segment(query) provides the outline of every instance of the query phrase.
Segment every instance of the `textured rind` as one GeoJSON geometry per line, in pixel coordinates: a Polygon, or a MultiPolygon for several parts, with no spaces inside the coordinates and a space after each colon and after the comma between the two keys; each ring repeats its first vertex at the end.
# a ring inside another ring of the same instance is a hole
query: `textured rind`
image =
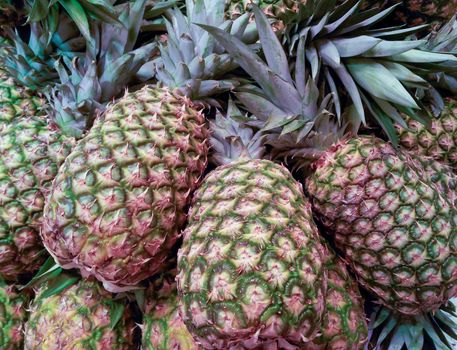
{"type": "MultiPolygon", "coordinates": [[[[440,23],[449,20],[457,11],[457,0],[404,0],[399,7],[398,6],[391,17],[395,20],[395,24],[406,24],[410,27],[423,24],[440,23]]],[[[398,1],[392,0],[365,0],[363,6],[367,8],[372,8],[376,6],[383,8],[383,9],[398,3],[398,1]]]]}
{"type": "Polygon", "coordinates": [[[453,100],[447,100],[445,108],[438,119],[433,119],[430,128],[410,118],[407,118],[408,130],[396,125],[399,131],[400,141],[400,145],[409,151],[418,155],[430,157],[452,167],[457,171],[457,103],[453,100]]]}
{"type": "Polygon", "coordinates": [[[316,165],[316,171],[305,183],[312,200],[313,208],[318,218],[334,235],[336,244],[343,252],[362,285],[379,298],[384,305],[403,314],[414,315],[435,310],[457,293],[457,211],[438,186],[428,179],[426,169],[409,160],[405,154],[395,151],[391,145],[374,137],[359,137],[340,143],[321,158],[316,165]]]}
{"type": "Polygon", "coordinates": [[[39,237],[39,229],[46,195],[52,181],[56,175],[59,167],[71,151],[72,141],[66,138],[55,128],[51,126],[47,118],[37,116],[40,100],[32,96],[24,89],[15,86],[11,79],[2,80],[0,72],[0,276],[8,280],[15,280],[22,274],[37,270],[47,255],[39,237]]]}
{"type": "Polygon", "coordinates": [[[116,325],[111,328],[111,315],[115,303],[123,303],[123,301],[114,301],[112,295],[108,292],[97,282],[82,280],[58,294],[48,297],[42,296],[46,289],[46,284],[40,288],[34,301],[30,307],[30,316],[25,326],[25,343],[24,350],[131,350],[135,348],[133,337],[135,325],[128,307],[125,307],[124,312],[116,325]]]}
{"type": "Polygon", "coordinates": [[[206,349],[231,349],[252,348],[280,343],[298,346],[315,337],[324,314],[324,297],[326,290],[326,274],[323,267],[327,248],[321,244],[312,216],[309,202],[304,197],[301,186],[294,180],[286,168],[266,160],[247,160],[219,167],[208,175],[194,197],[188,225],[184,232],[184,243],[178,254],[178,289],[182,304],[181,311],[182,318],[195,339],[206,349]]]}
{"type": "Polygon", "coordinates": [[[351,275],[349,275],[345,263],[340,259],[330,252],[327,265],[328,273],[328,287],[325,299],[326,303],[326,310],[325,314],[318,337],[311,343],[305,345],[305,350],[359,350],[363,349],[367,341],[368,333],[367,318],[364,312],[363,306],[363,302],[358,285],[351,275]]]}
{"type": "Polygon", "coordinates": [[[104,283],[105,288],[114,291],[129,289],[161,269],[171,248],[179,237],[179,231],[185,220],[185,208],[205,168],[207,155],[206,132],[204,117],[188,99],[176,96],[164,88],[146,87],[139,91],[128,94],[106,112],[103,118],[98,120],[85,138],[81,140],[66,160],[54,182],[49,200],[45,206],[44,223],[41,233],[45,246],[64,268],[79,268],[83,275],[92,275],[104,283]]]}
{"type": "Polygon", "coordinates": [[[155,281],[148,289],[146,293],[146,305],[143,317],[142,334],[142,350],[200,350],[202,349],[195,341],[183,322],[179,313],[179,302],[175,280],[176,271],[172,271],[171,273],[155,281]]]}
{"type": "Polygon", "coordinates": [[[26,310],[30,299],[29,295],[26,291],[18,292],[17,288],[13,285],[8,285],[0,281],[0,349],[5,350],[22,350],[23,346],[24,336],[23,332],[24,324],[28,315],[26,310]]]}

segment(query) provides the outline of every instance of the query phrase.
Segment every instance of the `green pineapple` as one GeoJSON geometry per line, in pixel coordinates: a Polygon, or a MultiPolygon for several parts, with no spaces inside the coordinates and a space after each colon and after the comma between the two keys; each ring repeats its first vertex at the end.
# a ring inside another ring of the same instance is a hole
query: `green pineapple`
{"type": "Polygon", "coordinates": [[[38,289],[36,297],[30,307],[30,316],[25,325],[24,343],[24,350],[53,350],[57,349],[76,350],[98,350],[102,349],[119,350],[130,350],[134,348],[134,332],[135,324],[131,316],[131,312],[122,300],[115,300],[111,293],[105,291],[99,283],[90,281],[81,280],[69,287],[64,283],[61,287],[53,289],[52,281],[45,283],[38,289]]]}
{"type": "Polygon", "coordinates": [[[236,54],[241,65],[262,88],[252,88],[252,93],[246,88],[237,93],[239,100],[255,117],[249,122],[272,134],[269,141],[273,148],[283,148],[281,140],[287,137],[292,141],[292,149],[288,154],[298,162],[297,168],[308,167],[314,161],[314,172],[308,179],[306,188],[311,198],[315,215],[330,232],[362,285],[380,300],[382,304],[403,314],[414,315],[436,310],[445,302],[457,294],[457,253],[455,242],[457,231],[455,205],[442,195],[441,185],[446,186],[445,180],[427,178],[427,168],[407,155],[397,151],[388,143],[374,137],[361,137],[344,140],[332,146],[332,134],[339,134],[323,124],[323,136],[316,130],[327,113],[325,99],[318,105],[319,92],[310,78],[306,84],[304,64],[298,56],[296,63],[295,81],[291,78],[285,54],[263,14],[254,7],[262,44],[270,50],[263,49],[269,66],[243,44],[218,29],[206,27],[230,53],[236,54]],[[329,144],[312,143],[313,138],[322,141],[328,140],[329,144]]]}
{"type": "MultiPolygon", "coordinates": [[[[127,94],[101,116],[87,135],[78,144],[59,171],[45,209],[45,219],[41,235],[46,247],[64,268],[79,268],[84,275],[92,275],[104,283],[107,289],[114,291],[134,288],[139,282],[160,271],[172,247],[178,239],[180,230],[185,221],[185,208],[205,169],[208,147],[206,143],[207,133],[204,116],[201,112],[205,103],[218,103],[209,96],[234,88],[234,81],[214,81],[236,66],[210,36],[192,22],[206,21],[223,25],[223,1],[188,0],[186,17],[177,9],[168,12],[172,22],[166,22],[168,33],[167,47],[160,46],[161,55],[154,63],[159,85],[146,85],[142,90],[127,94]]],[[[231,28],[241,36],[243,25],[247,23],[247,16],[239,18],[231,28]]]]}
{"type": "Polygon", "coordinates": [[[24,324],[27,318],[27,309],[30,296],[28,292],[24,290],[19,293],[17,287],[13,285],[8,285],[2,281],[0,281],[0,348],[4,350],[22,350],[23,346],[24,336],[23,332],[24,324]]]}
{"type": "MultiPolygon", "coordinates": [[[[178,290],[182,305],[182,317],[187,327],[197,341],[206,349],[250,348],[274,346],[285,347],[301,346],[316,337],[325,312],[324,300],[326,285],[325,257],[328,253],[325,246],[321,244],[308,202],[302,193],[302,189],[286,168],[271,161],[258,159],[264,153],[262,135],[240,125],[231,118],[225,118],[219,115],[213,124],[211,142],[215,152],[214,159],[218,167],[207,176],[194,196],[188,224],[184,232],[184,243],[178,254],[178,290]]],[[[235,114],[232,106],[229,115],[235,114]]]]}
{"type": "Polygon", "coordinates": [[[172,270],[154,282],[148,289],[146,293],[146,303],[143,317],[142,334],[142,350],[167,350],[171,349],[190,350],[199,350],[201,349],[192,337],[182,320],[179,314],[179,301],[175,282],[176,270],[172,270]]]}

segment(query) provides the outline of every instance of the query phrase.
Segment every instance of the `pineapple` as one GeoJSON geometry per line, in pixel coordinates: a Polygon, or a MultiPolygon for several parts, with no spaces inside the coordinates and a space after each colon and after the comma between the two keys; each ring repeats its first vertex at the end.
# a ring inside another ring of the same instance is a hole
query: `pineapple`
{"type": "Polygon", "coordinates": [[[448,300],[457,294],[457,254],[454,240],[457,233],[457,210],[442,194],[438,187],[424,177],[425,169],[417,166],[404,154],[398,152],[389,144],[373,137],[360,137],[342,142],[323,154],[316,164],[314,174],[306,181],[306,188],[312,199],[313,207],[318,218],[334,235],[337,246],[341,249],[364,287],[379,298],[384,305],[403,314],[415,315],[436,310],[448,300]]]}
{"type": "Polygon", "coordinates": [[[98,282],[80,280],[79,282],[61,290],[49,293],[50,282],[45,283],[38,289],[36,297],[30,307],[30,316],[25,325],[25,341],[24,350],[55,350],[59,349],[74,350],[129,350],[134,349],[134,342],[133,337],[135,325],[131,317],[130,311],[121,300],[115,300],[113,296],[102,288],[98,282]]]}
{"type": "Polygon", "coordinates": [[[178,254],[178,290],[182,306],[182,318],[192,335],[206,349],[231,349],[275,346],[289,348],[295,346],[301,348],[307,342],[316,337],[325,311],[324,299],[327,282],[325,263],[326,248],[320,241],[316,226],[313,221],[309,203],[304,196],[301,188],[286,168],[268,160],[254,159],[263,155],[262,135],[241,126],[231,118],[218,117],[212,128],[212,142],[215,152],[214,159],[219,166],[207,176],[194,196],[188,224],[184,232],[184,243],[178,254]]]}
{"type": "Polygon", "coordinates": [[[22,350],[24,338],[23,330],[24,324],[27,318],[27,313],[26,311],[28,304],[30,298],[28,292],[24,291],[18,292],[17,287],[13,285],[8,285],[2,281],[0,281],[0,348],[4,350],[22,350]]]}
{"type": "MultiPolygon", "coordinates": [[[[15,38],[16,50],[9,46],[3,55],[8,71],[1,74],[0,88],[0,139],[0,275],[5,279],[14,280],[24,274],[37,270],[47,256],[38,233],[40,228],[45,198],[61,164],[70,153],[75,143],[74,138],[86,125],[87,115],[82,115],[81,110],[87,110],[90,103],[99,106],[98,100],[102,94],[106,101],[117,91],[111,86],[104,88],[104,84],[113,84],[122,89],[131,79],[128,75],[138,70],[152,51],[152,47],[136,49],[132,54],[128,48],[134,44],[130,41],[126,50],[120,44],[113,48],[100,48],[102,64],[110,64],[109,77],[104,69],[97,69],[101,77],[90,79],[95,73],[89,68],[76,84],[76,76],[68,77],[65,72],[59,71],[64,81],[56,87],[64,98],[51,101],[52,106],[47,103],[35,92],[20,86],[17,82],[21,82],[38,90],[56,75],[47,68],[55,61],[51,57],[52,50],[34,46],[46,35],[36,23],[32,28],[32,37],[28,46],[19,37],[15,38]],[[114,74],[111,70],[118,70],[119,61],[123,61],[121,73],[114,74]],[[46,115],[45,108],[54,108],[51,114],[46,115]],[[41,57],[50,58],[47,64],[41,57]],[[93,86],[103,86],[99,89],[92,89],[93,86]],[[77,94],[72,95],[68,90],[77,94]]],[[[125,28],[119,32],[127,40],[127,33],[133,34],[139,31],[136,24],[130,24],[136,17],[137,13],[125,11],[125,28]]],[[[70,38],[61,44],[58,51],[65,56],[64,60],[71,58],[74,53],[64,50],[75,48],[70,44],[79,38],[70,38]]],[[[65,27],[66,19],[61,17],[59,33],[63,36],[55,35],[62,39],[73,32],[71,22],[65,27]]],[[[105,23],[99,23],[104,35],[112,34],[112,27],[105,23]]],[[[144,5],[135,11],[142,13],[144,5]]]]}
{"type": "Polygon", "coordinates": [[[363,308],[363,302],[357,284],[349,274],[345,265],[342,260],[335,256],[328,258],[327,270],[328,268],[328,290],[325,298],[326,304],[326,311],[319,335],[313,342],[305,346],[305,350],[354,350],[363,349],[367,339],[368,333],[366,317],[363,308]]]}
{"type": "Polygon", "coordinates": [[[10,119],[7,113],[0,115],[0,257],[0,275],[5,279],[14,280],[24,273],[30,273],[37,270],[46,257],[39,235],[39,231],[45,199],[52,181],[56,175],[59,168],[72,149],[73,140],[66,137],[56,131],[56,127],[49,123],[46,118],[32,115],[20,116],[10,119]]]}
{"type": "MultiPolygon", "coordinates": [[[[442,186],[447,186],[446,179],[429,178],[427,167],[416,165],[417,161],[405,154],[396,152],[390,144],[374,137],[360,137],[342,141],[333,146],[321,144],[316,147],[302,146],[299,142],[309,139],[326,113],[327,102],[324,97],[319,105],[319,91],[310,77],[305,85],[306,77],[303,58],[297,57],[294,81],[291,76],[286,56],[262,12],[254,7],[263,46],[268,45],[264,52],[269,66],[239,41],[216,28],[206,27],[230,53],[236,55],[240,64],[261,87],[245,87],[236,94],[244,107],[256,117],[248,122],[276,136],[269,137],[272,147],[282,147],[280,140],[288,136],[296,146],[289,156],[299,161],[298,168],[306,167],[314,160],[318,159],[314,166],[315,171],[307,181],[306,189],[311,198],[315,215],[334,236],[337,246],[341,249],[361,284],[378,298],[381,303],[403,314],[414,315],[436,310],[444,303],[457,294],[457,249],[455,241],[457,233],[457,214],[455,205],[441,194],[442,186]]],[[[324,140],[330,135],[324,135],[319,140],[324,140]]]]}
{"type": "MultiPolygon", "coordinates": [[[[17,280],[21,275],[35,271],[44,260],[46,254],[38,234],[46,194],[50,184],[56,174],[57,170],[71,150],[72,140],[66,138],[56,131],[55,126],[49,123],[40,110],[46,102],[31,90],[17,84],[9,72],[1,70],[0,75],[0,277],[9,280],[17,280]]],[[[31,43],[42,33],[32,31],[31,43]]],[[[8,57],[9,48],[1,53],[2,57],[8,57]]],[[[35,71],[31,70],[28,75],[34,75],[35,71]]],[[[4,41],[2,45],[9,45],[4,41]]]]}
{"type": "MultiPolygon", "coordinates": [[[[394,22],[402,25],[406,24],[410,27],[425,24],[438,24],[449,19],[457,13],[457,0],[404,0],[395,11],[394,22]]],[[[385,8],[399,3],[398,1],[392,0],[364,0],[364,8],[371,8],[376,7],[385,8]]]]}
{"type": "Polygon", "coordinates": [[[410,152],[421,156],[430,157],[446,164],[457,170],[457,109],[456,102],[452,100],[448,100],[445,108],[439,118],[433,120],[429,128],[411,118],[407,120],[408,129],[403,128],[397,124],[399,131],[400,139],[399,144],[410,152]]]}
{"type": "Polygon", "coordinates": [[[285,14],[291,11],[294,12],[295,0],[237,0],[233,1],[229,0],[225,0],[225,12],[227,17],[232,18],[237,18],[250,10],[251,5],[254,4],[260,7],[266,14],[266,15],[275,20],[282,18],[284,18],[285,14]]]}
{"type": "Polygon", "coordinates": [[[146,293],[146,305],[143,317],[142,334],[142,350],[167,350],[171,349],[190,350],[198,350],[202,349],[194,340],[184,324],[179,314],[179,300],[177,295],[176,282],[174,281],[176,274],[176,270],[173,270],[156,280],[148,289],[146,293]]]}
{"type": "MultiPolygon", "coordinates": [[[[45,218],[41,235],[47,249],[64,268],[79,268],[84,276],[92,275],[101,281],[108,290],[115,291],[135,288],[138,283],[163,269],[168,254],[180,235],[180,230],[185,221],[185,208],[205,169],[208,147],[206,143],[207,133],[204,116],[201,111],[205,102],[218,104],[208,96],[234,88],[233,81],[212,81],[236,66],[211,37],[192,22],[201,21],[223,24],[223,0],[207,2],[208,8],[203,0],[189,1],[187,3],[187,18],[177,8],[169,12],[172,22],[167,22],[168,34],[167,47],[161,47],[161,56],[155,62],[159,85],[148,85],[139,91],[127,94],[107,110],[90,131],[78,144],[61,168],[54,182],[51,194],[45,208],[45,218]]],[[[231,26],[241,36],[241,29],[248,19],[244,16],[231,26]]]]}

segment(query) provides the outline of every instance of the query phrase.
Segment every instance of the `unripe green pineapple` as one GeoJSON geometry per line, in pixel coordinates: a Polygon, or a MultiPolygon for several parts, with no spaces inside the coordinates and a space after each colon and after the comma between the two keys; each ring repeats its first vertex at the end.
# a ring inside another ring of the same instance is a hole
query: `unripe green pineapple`
{"type": "Polygon", "coordinates": [[[199,350],[201,349],[192,337],[182,320],[179,314],[179,301],[175,281],[176,271],[174,270],[154,282],[148,289],[146,293],[146,303],[143,317],[142,334],[142,350],[168,350],[172,349],[187,350],[199,350]]]}
{"type": "Polygon", "coordinates": [[[111,294],[104,290],[98,282],[82,280],[56,294],[47,295],[47,283],[38,290],[37,295],[30,307],[30,316],[25,326],[25,343],[24,350],[134,350],[133,334],[135,326],[129,310],[121,300],[116,301],[111,294]]]}
{"type": "Polygon", "coordinates": [[[373,137],[360,137],[340,143],[322,155],[315,166],[315,172],[307,181],[307,190],[312,199],[313,209],[320,220],[333,234],[337,245],[342,251],[364,287],[379,298],[384,305],[403,314],[414,315],[435,310],[457,294],[457,213],[455,207],[435,184],[426,177],[426,168],[418,166],[406,155],[395,151],[391,145],[373,137]]]}
{"type": "Polygon", "coordinates": [[[349,274],[345,265],[342,260],[329,253],[330,257],[327,265],[328,273],[328,290],[325,298],[326,304],[326,310],[323,322],[320,331],[320,335],[312,343],[305,346],[305,350],[356,350],[363,349],[366,342],[368,334],[367,321],[363,306],[363,301],[357,284],[353,278],[349,274]]]}
{"type": "Polygon", "coordinates": [[[432,120],[430,128],[410,118],[407,119],[407,123],[408,129],[404,129],[397,125],[400,136],[400,145],[412,153],[422,156],[430,157],[452,167],[457,170],[457,106],[455,101],[451,100],[447,100],[446,107],[438,118],[432,120]]]}
{"type": "Polygon", "coordinates": [[[184,243],[178,254],[178,289],[182,305],[182,317],[187,327],[197,341],[206,349],[251,348],[265,346],[301,346],[316,336],[325,312],[324,299],[326,291],[326,273],[324,268],[326,248],[319,240],[317,229],[313,221],[309,203],[304,197],[301,186],[296,182],[286,168],[268,160],[248,159],[262,154],[262,136],[239,126],[234,120],[218,117],[212,128],[212,144],[215,150],[214,158],[219,166],[207,176],[194,196],[188,224],[184,232],[184,243]]]}
{"type": "Polygon", "coordinates": [[[0,349],[5,350],[22,350],[23,346],[24,336],[23,332],[24,324],[27,318],[27,309],[30,298],[28,292],[24,291],[19,292],[15,285],[8,285],[1,281],[0,282],[0,349]]]}

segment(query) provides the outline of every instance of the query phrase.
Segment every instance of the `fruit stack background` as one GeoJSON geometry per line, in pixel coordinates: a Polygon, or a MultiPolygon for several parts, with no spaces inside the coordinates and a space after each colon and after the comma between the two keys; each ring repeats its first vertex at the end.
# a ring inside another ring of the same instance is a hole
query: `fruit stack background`
{"type": "Polygon", "coordinates": [[[7,350],[249,350],[457,350],[457,1],[285,0],[100,0],[94,1],[0,0],[0,349],[7,350]]]}

